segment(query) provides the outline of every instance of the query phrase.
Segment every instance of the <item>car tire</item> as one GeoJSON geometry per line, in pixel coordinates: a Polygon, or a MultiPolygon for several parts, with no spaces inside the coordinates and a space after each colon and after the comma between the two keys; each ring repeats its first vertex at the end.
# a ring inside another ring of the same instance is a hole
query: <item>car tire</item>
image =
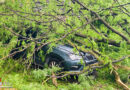
{"type": "Polygon", "coordinates": [[[51,68],[54,66],[59,67],[63,67],[62,62],[60,59],[54,57],[48,56],[47,56],[45,60],[45,68],[47,66],[51,68]]]}

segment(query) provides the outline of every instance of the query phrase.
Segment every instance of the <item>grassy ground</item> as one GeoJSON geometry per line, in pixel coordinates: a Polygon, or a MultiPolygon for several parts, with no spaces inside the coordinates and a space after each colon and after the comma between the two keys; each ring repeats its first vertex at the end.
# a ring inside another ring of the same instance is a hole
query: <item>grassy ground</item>
{"type": "MultiPolygon", "coordinates": [[[[9,86],[11,86],[15,88],[17,88],[17,90],[124,90],[121,87],[116,84],[115,79],[113,75],[114,74],[110,74],[110,71],[99,70],[97,78],[93,79],[93,76],[86,77],[86,75],[82,74],[78,76],[78,78],[75,77],[71,78],[69,77],[56,80],[58,81],[58,85],[56,88],[52,82],[52,80],[50,80],[46,82],[43,84],[41,83],[43,82],[49,77],[45,76],[51,73],[49,72],[53,71],[51,69],[37,70],[31,69],[33,70],[28,71],[24,70],[24,67],[22,70],[19,64],[17,65],[17,69],[15,68],[13,69],[7,68],[9,64],[4,64],[4,67],[5,68],[0,68],[0,78],[2,78],[2,82],[10,83],[9,84],[9,86]],[[8,71],[12,71],[8,74],[2,74],[8,71]]],[[[119,75],[120,73],[121,78],[124,82],[128,82],[126,80],[129,74],[129,72],[124,71],[120,71],[119,75]]],[[[130,88],[130,84],[126,84],[129,86],[130,88]]],[[[11,66],[13,65],[12,63],[11,66]]],[[[56,68],[55,69],[56,71],[56,68]]]]}
{"type": "MultiPolygon", "coordinates": [[[[78,79],[75,79],[71,77],[72,78],[60,79],[58,81],[58,85],[57,87],[53,85],[52,81],[51,80],[46,83],[45,82],[42,86],[42,79],[41,82],[39,82],[32,78],[29,79],[26,75],[24,75],[21,73],[12,73],[14,74],[9,74],[4,76],[3,81],[5,82],[9,82],[11,85],[12,86],[18,89],[19,90],[115,90],[119,89],[117,90],[122,90],[122,88],[116,84],[114,80],[112,78],[107,79],[103,77],[99,77],[93,80],[92,78],[94,77],[89,77],[88,79],[84,80],[84,77],[80,79],[80,75],[78,79]]],[[[129,86],[130,88],[130,85],[129,86]]]]}

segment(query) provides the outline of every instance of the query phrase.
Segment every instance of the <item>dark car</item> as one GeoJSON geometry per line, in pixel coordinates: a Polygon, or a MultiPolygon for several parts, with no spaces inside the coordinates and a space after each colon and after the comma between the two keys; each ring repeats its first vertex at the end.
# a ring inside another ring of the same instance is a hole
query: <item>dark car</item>
{"type": "Polygon", "coordinates": [[[53,48],[53,50],[49,53],[47,55],[47,51],[49,48],[49,46],[44,46],[42,49],[46,55],[45,57],[45,61],[42,61],[41,58],[37,57],[39,56],[37,54],[35,60],[35,64],[36,64],[42,67],[46,65],[48,65],[50,67],[54,66],[58,66],[64,68],[65,71],[79,71],[83,70],[84,66],[81,62],[84,61],[82,62],[86,65],[92,64],[97,62],[97,59],[92,55],[88,53],[80,52],[76,53],[74,52],[74,48],[68,45],[57,45],[57,46],[53,48]]]}

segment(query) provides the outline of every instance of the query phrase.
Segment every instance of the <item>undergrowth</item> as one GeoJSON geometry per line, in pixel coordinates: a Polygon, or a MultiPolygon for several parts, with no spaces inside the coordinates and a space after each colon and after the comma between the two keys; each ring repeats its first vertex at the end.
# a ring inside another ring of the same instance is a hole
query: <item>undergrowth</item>
{"type": "MultiPolygon", "coordinates": [[[[96,89],[105,90],[110,90],[123,89],[115,83],[114,76],[110,73],[109,69],[107,72],[104,72],[104,70],[97,70],[98,74],[99,75],[95,78],[92,76],[88,76],[85,74],[80,74],[76,79],[76,76],[70,76],[63,78],[58,79],[58,84],[57,88],[52,82],[52,79],[49,79],[49,80],[45,82],[50,75],[51,77],[51,73],[59,70],[60,69],[55,67],[51,69],[50,68],[46,68],[42,70],[43,69],[32,69],[32,68],[28,70],[24,69],[24,66],[25,65],[20,64],[16,61],[11,60],[7,60],[8,62],[9,63],[5,62],[3,63],[1,60],[0,64],[1,68],[0,69],[0,75],[2,79],[2,82],[8,82],[8,86],[9,85],[13,87],[18,89],[19,90],[92,90],[96,89]],[[8,70],[14,65],[15,66],[9,73],[8,70]],[[23,69],[20,70],[19,67],[23,67],[23,69]],[[2,65],[4,64],[5,66],[2,65]]],[[[127,72],[126,74],[121,74],[121,79],[122,79],[126,82],[128,82],[126,77],[127,72]]]]}

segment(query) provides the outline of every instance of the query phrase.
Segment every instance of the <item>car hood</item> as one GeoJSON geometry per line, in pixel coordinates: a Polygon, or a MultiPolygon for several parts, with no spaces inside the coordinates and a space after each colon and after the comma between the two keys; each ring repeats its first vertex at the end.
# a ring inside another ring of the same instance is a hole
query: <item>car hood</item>
{"type": "Polygon", "coordinates": [[[75,53],[73,49],[75,49],[73,47],[66,45],[56,45],[58,46],[54,48],[57,49],[60,51],[64,52],[69,55],[72,54],[78,55],[80,56],[81,53],[82,54],[82,55],[84,59],[85,60],[89,60],[87,61],[91,60],[94,60],[95,62],[96,58],[94,56],[88,53],[84,53],[82,52],[81,51],[79,55],[79,52],[77,53],[75,53]]]}
{"type": "Polygon", "coordinates": [[[73,47],[65,45],[59,45],[56,47],[54,48],[57,49],[68,54],[74,54],[73,47]]]}

